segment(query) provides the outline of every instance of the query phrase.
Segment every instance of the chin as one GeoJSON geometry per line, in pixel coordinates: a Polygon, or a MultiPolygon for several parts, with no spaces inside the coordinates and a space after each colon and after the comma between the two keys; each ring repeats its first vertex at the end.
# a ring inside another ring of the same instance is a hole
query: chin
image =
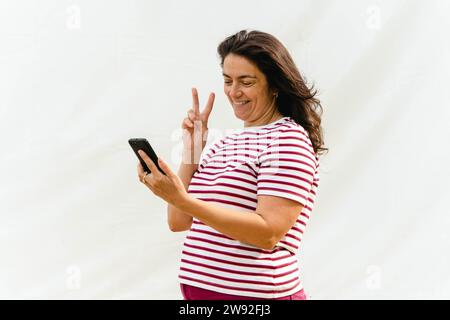
{"type": "Polygon", "coordinates": [[[241,120],[244,121],[248,118],[248,114],[247,113],[245,114],[240,113],[242,112],[238,112],[234,109],[233,108],[234,114],[236,118],[241,120]]]}

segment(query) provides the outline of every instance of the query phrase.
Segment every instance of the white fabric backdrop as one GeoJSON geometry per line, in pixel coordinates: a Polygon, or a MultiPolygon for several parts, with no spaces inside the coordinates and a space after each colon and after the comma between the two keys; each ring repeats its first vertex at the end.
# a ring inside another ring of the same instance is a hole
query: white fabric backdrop
{"type": "Polygon", "coordinates": [[[321,183],[316,205],[303,241],[301,264],[305,289],[312,299],[450,299],[450,240],[448,234],[450,219],[446,201],[449,197],[449,91],[447,87],[450,82],[449,1],[396,0],[228,1],[217,4],[207,1],[112,1],[108,0],[24,1],[2,0],[0,4],[0,265],[0,298],[113,299],[181,299],[177,279],[178,261],[184,234],[171,233],[166,226],[166,204],[140,184],[136,175],[136,159],[127,143],[129,137],[147,137],[161,156],[177,171],[181,143],[179,126],[191,104],[190,87],[197,86],[203,103],[211,90],[217,97],[211,120],[210,140],[243,125],[235,117],[223,94],[221,72],[215,47],[225,37],[244,28],[258,29],[274,34],[288,47],[303,74],[319,89],[324,108],[323,125],[329,153],[321,159],[321,183]]]}

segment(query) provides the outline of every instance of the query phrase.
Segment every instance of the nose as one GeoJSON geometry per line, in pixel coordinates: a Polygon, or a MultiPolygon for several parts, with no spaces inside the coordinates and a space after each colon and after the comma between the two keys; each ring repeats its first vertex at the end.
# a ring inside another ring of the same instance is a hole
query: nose
{"type": "Polygon", "coordinates": [[[228,93],[230,97],[235,98],[239,98],[242,94],[242,92],[237,84],[233,84],[230,88],[228,93]]]}

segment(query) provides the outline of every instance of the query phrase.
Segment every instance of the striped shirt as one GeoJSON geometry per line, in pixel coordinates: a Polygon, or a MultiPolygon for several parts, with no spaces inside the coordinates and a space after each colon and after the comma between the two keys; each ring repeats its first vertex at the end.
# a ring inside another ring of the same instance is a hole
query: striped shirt
{"type": "Polygon", "coordinates": [[[181,256],[179,279],[181,283],[227,294],[271,299],[290,295],[302,289],[298,259],[300,242],[311,213],[316,195],[319,181],[319,159],[315,154],[307,132],[289,116],[263,126],[239,129],[205,148],[201,156],[198,170],[194,173],[187,192],[195,198],[238,211],[252,213],[257,209],[257,195],[269,195],[295,200],[303,205],[295,224],[276,245],[272,250],[261,249],[231,238],[206,225],[194,217],[190,231],[186,235],[181,256]]]}

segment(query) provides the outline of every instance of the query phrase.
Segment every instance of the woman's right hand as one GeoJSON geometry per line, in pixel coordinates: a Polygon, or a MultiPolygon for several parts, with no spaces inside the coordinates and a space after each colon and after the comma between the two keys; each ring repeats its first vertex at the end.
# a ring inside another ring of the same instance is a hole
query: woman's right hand
{"type": "Polygon", "coordinates": [[[192,88],[192,92],[193,104],[192,108],[188,110],[187,117],[183,119],[182,125],[183,133],[183,159],[184,163],[193,164],[198,166],[201,153],[206,144],[208,129],[208,120],[213,107],[215,96],[214,92],[210,93],[208,101],[204,109],[200,113],[198,93],[196,88],[192,88]]]}

